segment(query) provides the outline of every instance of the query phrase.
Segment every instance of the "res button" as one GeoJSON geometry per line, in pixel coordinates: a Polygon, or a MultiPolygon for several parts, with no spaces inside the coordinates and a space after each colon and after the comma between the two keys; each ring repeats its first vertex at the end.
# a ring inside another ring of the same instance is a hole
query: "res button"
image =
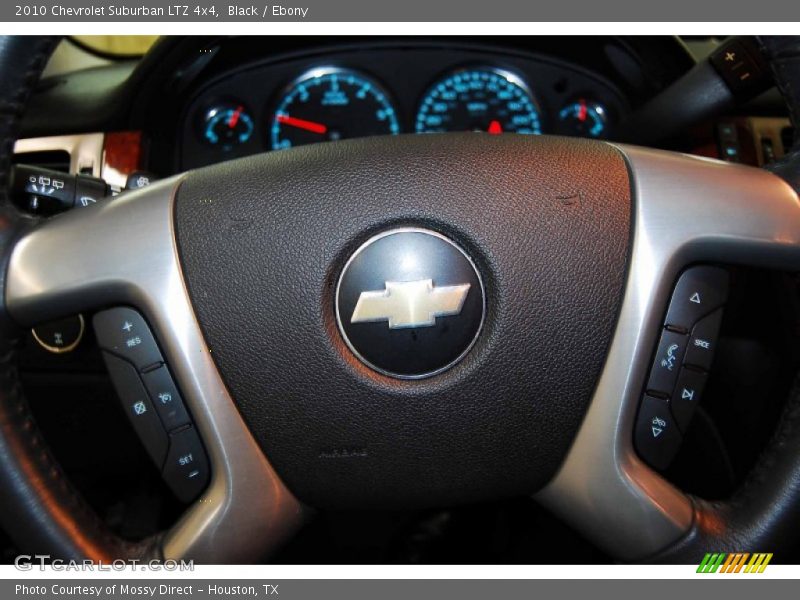
{"type": "Polygon", "coordinates": [[[125,307],[120,307],[97,313],[94,317],[93,323],[98,343],[101,348],[128,360],[140,371],[163,362],[159,349],[151,332],[143,317],[135,310],[125,307]]]}

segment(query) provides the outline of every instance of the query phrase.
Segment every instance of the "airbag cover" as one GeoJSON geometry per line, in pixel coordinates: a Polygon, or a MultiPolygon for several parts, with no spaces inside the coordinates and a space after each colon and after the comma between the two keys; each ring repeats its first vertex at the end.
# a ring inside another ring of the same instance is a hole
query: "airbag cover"
{"type": "Polygon", "coordinates": [[[442,505],[529,493],[544,485],[558,468],[583,417],[607,353],[623,291],[631,225],[630,187],[625,163],[617,149],[603,142],[523,135],[492,136],[477,133],[388,137],[318,144],[231,161],[189,173],[178,191],[175,212],[176,239],[186,282],[210,352],[252,432],[284,481],[299,498],[312,506],[390,508],[442,505]],[[402,227],[427,229],[450,239],[472,259],[485,287],[485,320],[474,345],[457,365],[433,376],[417,380],[396,379],[369,368],[347,346],[335,322],[335,291],[342,268],[361,245],[382,232],[402,227]]]}

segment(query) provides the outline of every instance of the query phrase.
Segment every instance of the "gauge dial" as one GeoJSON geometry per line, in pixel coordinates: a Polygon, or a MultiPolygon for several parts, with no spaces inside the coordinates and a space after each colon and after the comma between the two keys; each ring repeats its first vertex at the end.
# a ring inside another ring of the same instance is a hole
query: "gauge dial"
{"type": "Polygon", "coordinates": [[[434,84],[422,100],[416,119],[416,131],[420,133],[454,131],[483,131],[493,134],[507,132],[538,134],[542,133],[540,112],[530,92],[523,82],[511,73],[491,68],[460,70],[434,84]]]}
{"type": "Polygon", "coordinates": [[[207,143],[220,147],[224,150],[229,150],[235,146],[246,143],[251,137],[254,130],[254,124],[252,118],[246,111],[243,105],[237,104],[225,104],[211,108],[205,115],[203,136],[207,143]]]}
{"type": "Polygon", "coordinates": [[[566,133],[576,136],[598,138],[604,134],[607,124],[607,111],[602,104],[582,98],[563,107],[559,113],[559,119],[566,133]]]}
{"type": "Polygon", "coordinates": [[[347,70],[328,68],[315,70],[302,77],[289,88],[280,100],[272,120],[270,135],[272,149],[277,150],[317,142],[378,135],[393,135],[401,132],[395,110],[386,94],[376,82],[361,74],[347,70]]]}

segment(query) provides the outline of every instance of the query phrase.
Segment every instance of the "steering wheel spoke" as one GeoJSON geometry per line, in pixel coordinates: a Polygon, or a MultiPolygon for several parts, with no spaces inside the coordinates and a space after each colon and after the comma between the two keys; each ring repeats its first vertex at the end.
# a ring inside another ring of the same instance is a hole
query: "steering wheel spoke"
{"type": "Polygon", "coordinates": [[[17,244],[9,263],[6,285],[7,310],[19,324],[30,325],[64,315],[116,306],[133,306],[144,314],[154,331],[166,361],[175,376],[209,455],[212,476],[206,491],[187,510],[182,519],[163,536],[162,552],[165,558],[191,558],[201,562],[241,562],[267,554],[290,535],[302,521],[302,507],[282,483],[244,423],[215,366],[191,306],[178,259],[172,220],[174,196],[182,178],[176,177],[99,205],[51,219],[24,236],[17,244]]]}
{"type": "Polygon", "coordinates": [[[692,264],[715,263],[793,270],[800,264],[800,205],[796,193],[783,180],[765,171],[691,156],[620,145],[628,163],[632,182],[634,210],[634,235],[623,302],[609,354],[587,414],[571,448],[557,475],[536,497],[608,551],[624,560],[641,560],[660,551],[686,534],[695,521],[693,501],[640,460],[633,447],[634,421],[675,281],[682,269],[692,264]]]}

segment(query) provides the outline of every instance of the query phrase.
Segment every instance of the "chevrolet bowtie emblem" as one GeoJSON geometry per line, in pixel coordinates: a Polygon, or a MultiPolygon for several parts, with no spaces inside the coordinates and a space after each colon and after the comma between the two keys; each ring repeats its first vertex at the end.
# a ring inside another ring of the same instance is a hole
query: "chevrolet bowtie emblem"
{"type": "Polygon", "coordinates": [[[406,282],[398,282],[386,281],[384,290],[361,292],[351,318],[351,323],[383,321],[387,321],[390,329],[408,328],[434,326],[437,317],[456,315],[460,313],[470,288],[470,284],[435,287],[431,279],[406,282]]]}

